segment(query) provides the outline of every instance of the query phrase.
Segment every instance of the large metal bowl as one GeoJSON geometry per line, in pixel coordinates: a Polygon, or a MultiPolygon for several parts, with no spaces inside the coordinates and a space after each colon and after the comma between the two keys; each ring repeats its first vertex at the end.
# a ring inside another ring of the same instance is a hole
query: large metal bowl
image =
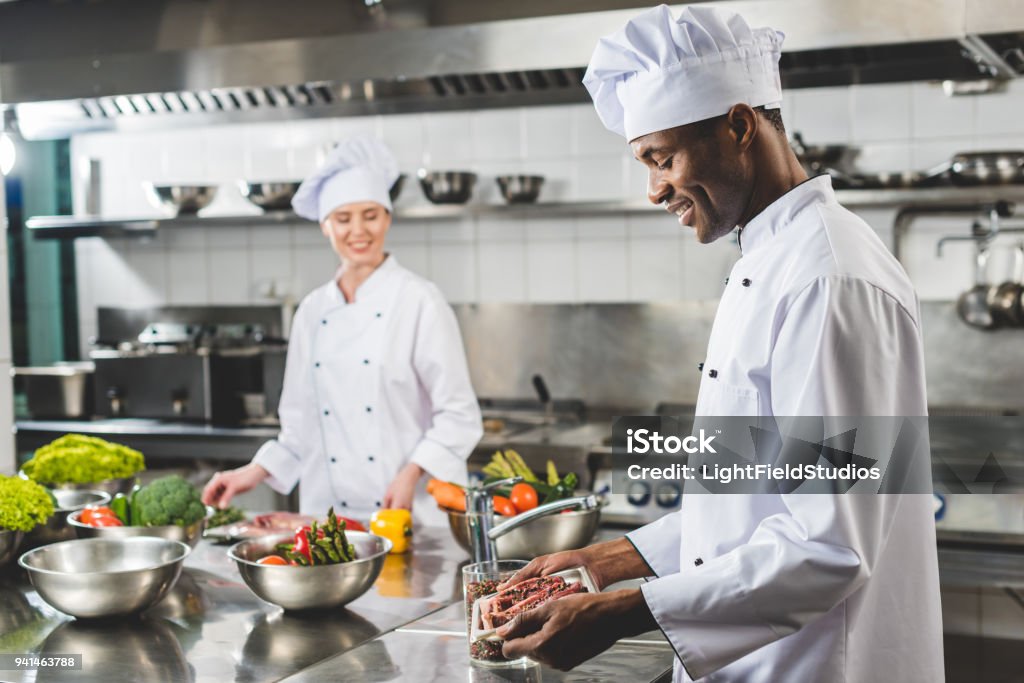
{"type": "Polygon", "coordinates": [[[255,182],[239,181],[238,185],[241,195],[257,206],[265,210],[282,210],[291,208],[291,201],[301,182],[255,182]]]}
{"type": "Polygon", "coordinates": [[[458,171],[437,171],[431,172],[421,168],[418,174],[420,185],[427,199],[436,204],[464,204],[470,199],[477,177],[475,173],[458,171]]]}
{"type": "Polygon", "coordinates": [[[159,185],[149,182],[144,182],[143,185],[151,204],[157,208],[167,210],[176,215],[194,214],[206,207],[212,202],[216,194],[217,185],[159,185]]]}
{"type": "Polygon", "coordinates": [[[90,505],[106,505],[111,499],[110,494],[102,491],[56,490],[52,492],[57,501],[57,506],[47,523],[39,526],[26,534],[25,540],[26,544],[32,547],[69,540],[73,540],[76,536],[74,530],[69,526],[68,518],[70,514],[81,510],[90,505]]]}
{"type": "Polygon", "coordinates": [[[392,544],[390,540],[370,533],[349,531],[345,535],[355,548],[356,560],[345,563],[307,567],[257,564],[257,560],[275,552],[277,544],[289,542],[294,534],[281,534],[243,541],[232,546],[227,553],[234,560],[244,581],[255,594],[265,601],[290,610],[300,610],[339,607],[357,599],[371,587],[379,575],[392,544]]]}
{"type": "MultiPolygon", "coordinates": [[[[598,507],[590,510],[577,510],[553,514],[538,518],[498,538],[496,544],[499,559],[530,559],[546,554],[584,547],[589,544],[599,526],[601,509],[598,507]]],[[[444,509],[448,514],[450,529],[457,543],[467,552],[471,552],[468,520],[465,513],[444,509]]],[[[494,524],[498,524],[510,518],[495,515],[494,524]]]]}
{"type": "Polygon", "coordinates": [[[117,539],[95,538],[72,540],[49,545],[27,552],[20,557],[18,564],[27,571],[31,582],[43,600],[58,610],[79,618],[95,618],[127,614],[145,610],[160,601],[171,589],[179,577],[184,559],[188,556],[191,548],[180,542],[157,538],[131,538],[117,539]]]}
{"type": "Polygon", "coordinates": [[[152,526],[92,527],[80,521],[81,511],[70,514],[67,518],[69,524],[80,539],[93,538],[123,539],[137,537],[154,537],[186,543],[191,549],[195,547],[201,538],[212,511],[208,507],[208,513],[206,517],[190,525],[184,527],[176,525],[152,526]]]}
{"type": "Polygon", "coordinates": [[[544,180],[544,176],[534,175],[507,175],[496,177],[496,181],[499,186],[502,195],[509,204],[533,203],[538,199],[544,180]]]}
{"type": "MultiPolygon", "coordinates": [[[[96,482],[80,483],[57,483],[35,482],[50,489],[56,494],[56,491],[103,492],[112,497],[119,493],[129,494],[136,483],[136,476],[111,479],[96,482]]],[[[26,479],[30,478],[20,469],[18,475],[26,479]]]]}
{"type": "Polygon", "coordinates": [[[5,529],[0,529],[0,567],[4,566],[17,552],[22,542],[24,532],[5,529]]]}

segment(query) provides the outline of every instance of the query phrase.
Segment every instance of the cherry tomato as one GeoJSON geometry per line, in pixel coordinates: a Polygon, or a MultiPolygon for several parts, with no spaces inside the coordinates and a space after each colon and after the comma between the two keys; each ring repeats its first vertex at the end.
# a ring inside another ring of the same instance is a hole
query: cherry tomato
{"type": "Polygon", "coordinates": [[[120,527],[125,525],[115,516],[99,515],[94,515],[90,521],[89,525],[96,528],[109,527],[120,527]]]}
{"type": "Polygon", "coordinates": [[[502,496],[493,496],[494,509],[499,515],[506,516],[515,516],[517,512],[515,507],[509,499],[502,496]]]}
{"type": "Polygon", "coordinates": [[[536,490],[527,483],[522,482],[513,486],[510,496],[511,501],[518,513],[521,513],[534,508],[538,506],[538,496],[536,490]]]}
{"type": "Polygon", "coordinates": [[[257,564],[265,565],[286,566],[290,563],[280,556],[274,555],[269,555],[257,560],[257,564]]]}
{"type": "Polygon", "coordinates": [[[98,516],[106,516],[116,518],[116,515],[111,508],[104,506],[92,506],[84,509],[79,518],[82,523],[90,525],[92,519],[98,516]]]}

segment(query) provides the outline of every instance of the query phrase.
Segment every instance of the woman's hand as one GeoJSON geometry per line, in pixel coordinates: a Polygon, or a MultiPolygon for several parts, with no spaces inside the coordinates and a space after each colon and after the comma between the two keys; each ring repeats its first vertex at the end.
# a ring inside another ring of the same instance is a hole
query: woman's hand
{"type": "Polygon", "coordinates": [[[270,475],[261,465],[251,463],[239,468],[216,473],[207,484],[202,493],[202,500],[204,504],[220,508],[226,507],[234,496],[249,491],[266,479],[270,475]]]}
{"type": "Polygon", "coordinates": [[[416,486],[424,471],[419,465],[411,462],[403,467],[388,486],[381,507],[388,509],[397,508],[411,510],[416,486]]]}

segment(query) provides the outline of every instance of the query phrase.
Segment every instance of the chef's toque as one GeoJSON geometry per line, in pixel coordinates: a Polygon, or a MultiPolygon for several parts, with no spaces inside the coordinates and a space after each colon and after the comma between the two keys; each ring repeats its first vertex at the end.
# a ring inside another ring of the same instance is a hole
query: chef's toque
{"type": "Polygon", "coordinates": [[[752,29],[740,15],[730,10],[715,7],[687,6],[676,20],[667,5],[662,5],[646,11],[631,20],[619,31],[601,39],[596,47],[583,80],[602,122],[607,128],[631,141],[643,135],[723,115],[735,104],[745,103],[752,107],[779,108],[782,97],[778,66],[784,34],[769,28],[752,29]]]}
{"type": "Polygon", "coordinates": [[[391,212],[392,207],[389,191],[399,176],[398,164],[391,152],[380,140],[366,136],[356,136],[338,144],[329,154],[323,165],[301,183],[292,200],[293,210],[301,217],[321,222],[335,209],[346,204],[367,201],[377,202],[391,212]]]}

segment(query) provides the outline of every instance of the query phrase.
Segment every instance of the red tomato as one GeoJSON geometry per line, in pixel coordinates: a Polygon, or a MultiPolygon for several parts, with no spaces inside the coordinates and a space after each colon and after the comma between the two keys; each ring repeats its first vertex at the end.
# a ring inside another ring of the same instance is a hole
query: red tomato
{"type": "Polygon", "coordinates": [[[91,525],[93,519],[98,516],[106,516],[116,518],[116,515],[111,508],[104,506],[92,506],[84,509],[80,515],[79,520],[85,524],[91,525]]]}
{"type": "Polygon", "coordinates": [[[281,557],[276,555],[269,555],[261,558],[257,561],[258,564],[265,565],[286,566],[289,564],[288,561],[281,557]]]}
{"type": "Polygon", "coordinates": [[[115,516],[99,515],[94,515],[90,521],[89,525],[95,528],[110,527],[120,527],[125,525],[115,516]]]}
{"type": "Polygon", "coordinates": [[[493,496],[494,509],[499,515],[506,516],[515,516],[517,512],[515,507],[509,499],[502,496],[493,496]]]}
{"type": "Polygon", "coordinates": [[[518,513],[521,513],[534,508],[538,506],[538,496],[536,490],[527,483],[522,482],[513,486],[510,496],[511,501],[518,513]]]}
{"type": "Polygon", "coordinates": [[[348,531],[360,531],[364,532],[368,530],[358,521],[351,518],[336,515],[336,518],[341,522],[345,522],[345,529],[348,531]]]}

